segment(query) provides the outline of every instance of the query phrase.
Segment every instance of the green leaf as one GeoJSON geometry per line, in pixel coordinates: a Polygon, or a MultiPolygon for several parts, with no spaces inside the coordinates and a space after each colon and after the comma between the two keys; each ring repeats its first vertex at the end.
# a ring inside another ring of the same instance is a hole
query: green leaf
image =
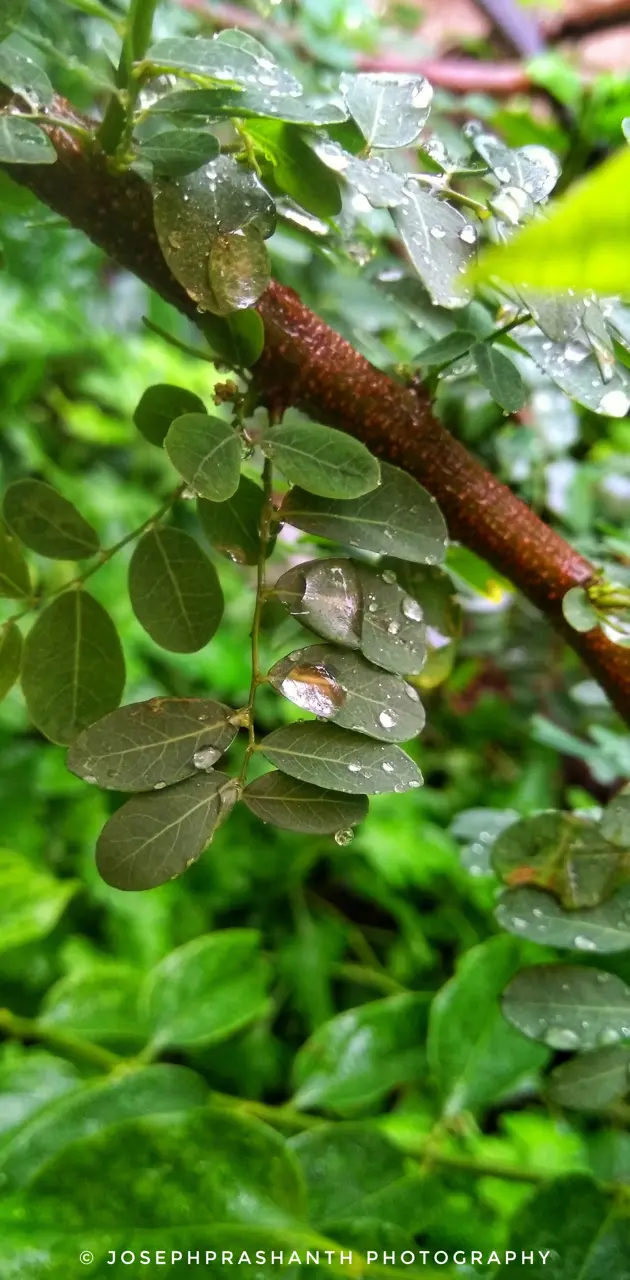
{"type": "Polygon", "coordinates": [[[205,414],[205,408],[200,398],[188,390],[168,384],[158,384],[150,387],[144,392],[134,413],[133,419],[136,426],[143,436],[151,443],[159,447],[163,446],[166,435],[172,422],[184,414],[205,414]]]}
{"type": "Polygon", "coordinates": [[[389,554],[420,563],[437,563],[444,558],[447,542],[447,532],[443,517],[435,500],[410,475],[384,462],[381,466],[381,484],[377,489],[360,498],[341,502],[312,495],[299,488],[292,489],[282,503],[281,516],[287,522],[316,535],[383,554],[389,554]]]}
{"type": "Polygon", "coordinates": [[[320,1027],[298,1052],[294,1065],[295,1106],[301,1109],[322,1108],[346,1115],[380,1102],[392,1088],[420,1079],[425,1070],[423,1044],[426,1031],[426,1002],[419,996],[406,993],[365,1004],[341,1013],[320,1027]]]}
{"type": "Polygon", "coordinates": [[[0,596],[7,599],[21,599],[28,598],[31,593],[31,587],[29,571],[18,544],[1,523],[0,525],[0,596]]]}
{"type": "Polygon", "coordinates": [[[630,949],[630,885],[625,885],[601,905],[585,910],[564,910],[554,897],[537,889],[517,888],[503,893],[495,912],[499,924],[510,932],[541,944],[587,952],[611,953],[630,949]]]}
{"type": "Polygon", "coordinates": [[[6,622],[0,631],[0,702],[4,699],[19,677],[21,668],[23,644],[21,632],[14,622],[6,622]]]}
{"type": "Polygon", "coordinates": [[[472,349],[472,354],[480,380],[490,393],[493,399],[507,412],[518,412],[526,402],[528,395],[527,389],[514,363],[495,345],[478,341],[472,349]]]}
{"type": "Polygon", "coordinates": [[[408,181],[404,188],[404,200],[393,208],[392,213],[396,227],[407,250],[411,262],[435,304],[448,308],[462,307],[471,299],[472,291],[462,275],[474,257],[478,233],[475,225],[450,205],[438,199],[416,183],[408,181]]]}
{"type": "Polygon", "coordinates": [[[597,969],[573,967],[568,965],[540,965],[522,970],[511,982],[503,996],[503,1010],[507,1019],[525,1035],[555,1049],[570,1050],[586,1050],[616,1044],[625,1037],[630,1037],[630,989],[619,977],[597,969]]]}
{"type": "Polygon", "coordinates": [[[48,558],[74,560],[92,556],[99,550],[100,542],[97,532],[80,514],[70,502],[49,485],[34,479],[24,479],[11,484],[5,494],[3,502],[3,515],[13,534],[32,550],[48,558]]]}
{"type": "Polygon", "coordinates": [[[514,341],[532,358],[537,366],[563,391],[574,400],[596,413],[611,417],[624,417],[630,407],[630,377],[624,367],[618,363],[611,372],[606,383],[602,379],[598,361],[590,349],[588,337],[583,330],[579,330],[576,338],[565,342],[550,342],[543,331],[534,325],[521,325],[513,331],[514,341]]]}
{"type": "Polygon", "coordinates": [[[22,686],[29,713],[38,729],[54,742],[67,746],[85,728],[119,705],[125,682],[125,665],[119,638],[113,623],[104,608],[84,590],[73,590],[62,593],[39,615],[25,640],[22,667],[22,686]]]}
{"type": "Polygon", "coordinates": [[[424,77],[389,73],[353,74],[343,73],[340,80],[340,86],[350,113],[362,132],[368,147],[389,148],[405,147],[415,142],[423,128],[430,112],[433,95],[432,87],[424,77]]]}
{"type": "MultiPolygon", "coordinates": [[[[0,83],[11,89],[19,96],[34,104],[48,106],[53,100],[54,92],[51,82],[43,69],[29,57],[6,42],[0,45],[0,83]]],[[[3,118],[4,128],[12,120],[36,130],[36,125],[19,116],[5,116],[3,118]]],[[[47,143],[53,152],[53,159],[57,158],[51,144],[47,143]]],[[[49,163],[49,159],[42,162],[49,163]]]]}
{"type": "Polygon", "coordinates": [[[248,368],[260,358],[264,347],[264,325],[258,312],[252,308],[246,308],[221,318],[217,316],[206,315],[198,321],[213,352],[231,366],[238,368],[248,368]]]}
{"type": "Polygon", "coordinates": [[[37,1020],[42,1027],[63,1030],[95,1043],[127,1042],[141,1047],[146,1041],[146,1031],[138,1017],[138,998],[141,976],[137,970],[127,965],[109,963],[94,966],[87,970],[79,970],[62,978],[47,991],[37,1020]]]}
{"type": "Polygon", "coordinates": [[[531,223],[507,244],[486,249],[478,264],[476,277],[482,281],[497,276],[506,281],[549,290],[573,288],[583,293],[592,290],[601,294],[622,295],[630,291],[630,260],[627,250],[630,233],[630,214],[625,202],[619,199],[619,192],[627,189],[630,179],[630,151],[624,147],[571,188],[550,211],[549,217],[531,223]]]}
{"type": "MultiPolygon", "coordinates": [[[[104,1276],[113,1250],[119,1258],[127,1249],[139,1256],[149,1237],[166,1251],[166,1267],[171,1268],[171,1253],[181,1251],[185,1260],[189,1247],[200,1252],[236,1248],[236,1259],[247,1246],[255,1257],[256,1249],[311,1248],[323,1245],[304,1222],[303,1191],[298,1168],[282,1137],[262,1123],[211,1108],[191,1107],[183,1115],[172,1098],[170,1115],[141,1116],[81,1137],[50,1160],[22,1192],[5,1199],[0,1211],[1,1233],[0,1258],[4,1271],[28,1280],[36,1280],[44,1255],[51,1280],[76,1274],[79,1244],[95,1258],[91,1274],[104,1276]],[[107,1187],[107,1194],[95,1194],[95,1187],[107,1187]],[[67,1215],[68,1195],[72,1202],[72,1214],[67,1215]]],[[[163,1066],[147,1069],[182,1073],[182,1068],[163,1066]]]]}
{"type": "Polygon", "coordinates": [[[569,910],[597,906],[613,889],[621,863],[621,853],[604,838],[599,827],[583,816],[558,812],[543,812],[511,824],[498,837],[492,849],[493,866],[499,876],[511,887],[527,885],[550,889],[569,910]]]}
{"type": "Polygon", "coordinates": [[[223,614],[223,596],[220,583],[214,566],[194,539],[179,529],[168,526],[153,526],[137,543],[129,566],[129,594],[133,610],[140,623],[155,642],[169,651],[187,653],[194,652],[205,646],[217,630],[223,614]]]}
{"type": "MultiPolygon", "coordinates": [[[[403,203],[407,200],[404,175],[397,173],[388,161],[379,155],[368,158],[362,158],[345,149],[337,142],[317,137],[312,144],[316,154],[323,163],[369,201],[376,208],[390,208],[403,203]]],[[[358,149],[360,149],[360,135],[357,129],[358,149]]]]}
{"type": "Polygon", "coordinates": [[[562,596],[562,611],[566,620],[573,629],[579,632],[588,632],[598,625],[598,617],[585,589],[580,587],[573,587],[562,596]]]}
{"type": "Polygon", "coordinates": [[[515,1088],[543,1066],[547,1056],[544,1049],[528,1043],[507,1024],[501,1012],[500,997],[506,983],[517,970],[521,961],[520,949],[512,939],[493,938],[467,952],[460,962],[455,976],[442,987],[432,1002],[427,1047],[429,1062],[442,1096],[444,1115],[453,1116],[465,1111],[480,1111],[497,1101],[509,1090],[515,1088]]]}
{"type": "Polygon", "coordinates": [[[241,799],[259,819],[282,829],[308,834],[326,834],[349,829],[363,820],[368,812],[368,798],[361,796],[349,797],[336,791],[324,789],[288,776],[276,769],[257,778],[245,788],[241,799]]]}
{"type": "MultiPolygon", "coordinates": [[[[377,573],[360,564],[358,571],[362,600],[361,636],[360,648],[368,660],[385,669],[403,675],[418,674],[423,668],[426,658],[426,629],[423,623],[423,608],[416,599],[397,583],[395,572],[389,568],[377,573]]],[[[416,692],[408,685],[407,696],[413,699],[416,692]]]]}
{"type": "Polygon", "coordinates": [[[154,1051],[187,1046],[201,1047],[222,1041],[264,1014],[267,1008],[268,965],[260,954],[261,936],[254,929],[226,929],[199,937],[172,951],[148,974],[142,994],[141,1009],[149,1027],[154,1051]]]}
{"type": "Polygon", "coordinates": [[[291,654],[274,665],[269,672],[269,679],[275,688],[297,706],[318,716],[329,718],[342,728],[355,730],[386,742],[406,742],[421,732],[425,722],[424,710],[414,689],[399,676],[385,672],[369,663],[360,654],[326,645],[315,645],[291,654]]]}
{"type": "Polygon", "coordinates": [[[221,503],[199,500],[198,511],[203,530],[208,540],[214,548],[228,559],[240,564],[256,564],[258,560],[260,540],[260,524],[264,502],[264,496],[261,487],[242,475],[238,487],[231,499],[221,503]]]}
{"type": "Polygon", "coordinates": [[[183,873],[200,855],[210,842],[217,828],[228,814],[235,800],[235,781],[223,774],[210,771],[200,776],[193,776],[171,787],[135,796],[114,813],[104,827],[97,844],[97,867],[104,880],[115,888],[126,890],[141,890],[155,887],[183,873]]]}
{"type": "Polygon", "coordinates": [[[35,165],[56,163],[57,154],[51,141],[40,127],[25,117],[8,114],[0,114],[0,163],[31,164],[35,165]]]}
{"type": "Polygon", "coordinates": [[[217,157],[220,151],[219,141],[213,134],[201,129],[192,129],[179,128],[163,131],[148,138],[141,143],[138,155],[139,160],[151,162],[155,172],[168,176],[182,176],[194,171],[217,157]]]}
{"type": "Polygon", "coordinates": [[[0,38],[2,41],[14,25],[18,22],[25,7],[25,0],[3,0],[0,9],[0,38]]]}
{"type": "Polygon", "coordinates": [[[476,335],[467,331],[457,329],[431,344],[418,353],[414,361],[419,367],[429,369],[449,365],[467,353],[477,342],[476,335]]]}
{"type": "MultiPolygon", "coordinates": [[[[119,1132],[116,1126],[135,1117],[145,1117],[162,1113],[171,1118],[189,1110],[197,1111],[207,1099],[208,1091],[203,1079],[187,1068],[169,1064],[155,1064],[105,1078],[59,1098],[30,1117],[0,1152],[0,1168],[9,1188],[24,1186],[44,1171],[48,1163],[76,1143],[92,1143],[99,1132],[113,1129],[114,1135],[119,1132]]],[[[99,1171],[97,1182],[103,1176],[99,1171]]]]}
{"type": "Polygon", "coordinates": [[[496,136],[485,133],[478,133],[473,136],[472,142],[475,150],[489,166],[500,183],[516,187],[522,190],[535,202],[539,202],[548,196],[555,186],[561,171],[559,162],[556,157],[548,148],[537,145],[529,145],[516,149],[509,148],[496,136]]]}
{"type": "Polygon", "coordinates": [[[47,936],[56,925],[67,905],[79,888],[79,881],[57,879],[19,854],[0,849],[0,951],[7,951],[47,936]]]}
{"type": "Polygon", "coordinates": [[[547,1093],[552,1102],[560,1106],[586,1111],[605,1110],[613,1103],[623,1098],[630,1090],[630,1046],[611,1046],[575,1056],[554,1069],[549,1079],[547,1093]]]}
{"type": "Polygon", "coordinates": [[[414,1233],[421,1232],[436,1209],[437,1185],[428,1177],[408,1176],[406,1156],[370,1123],[336,1122],[322,1124],[290,1139],[288,1145],[297,1157],[306,1183],[310,1219],[319,1228],[332,1234],[331,1225],[336,1220],[346,1221],[350,1217],[398,1224],[414,1233]]]}
{"type": "Polygon", "coordinates": [[[162,68],[188,71],[199,78],[215,79],[221,82],[241,83],[247,88],[258,81],[262,75],[264,87],[290,96],[301,93],[301,86],[290,72],[276,63],[265,48],[251,37],[240,32],[224,31],[215,40],[198,37],[170,37],[159,40],[151,46],[146,56],[147,61],[162,68]]]}
{"type": "Polygon", "coordinates": [[[19,1128],[30,1115],[52,1100],[72,1092],[82,1081],[79,1069],[73,1064],[50,1053],[31,1048],[27,1050],[15,1044],[4,1045],[0,1064],[0,1095],[2,1099],[0,1110],[0,1140],[4,1146],[11,1132],[19,1128]]]}
{"type": "Polygon", "coordinates": [[[609,1200],[601,1188],[586,1174],[577,1173],[569,1176],[555,1178],[538,1189],[516,1216],[508,1247],[520,1258],[533,1252],[534,1262],[523,1262],[521,1271],[533,1280],[597,1280],[614,1276],[618,1280],[627,1280],[626,1261],[630,1242],[627,1224],[618,1222],[609,1200]]]}
{"type": "Polygon", "coordinates": [[[289,414],[280,425],[271,427],[263,433],[260,444],[264,454],[274,462],[290,484],[300,483],[308,492],[326,497],[346,499],[357,498],[375,489],[380,484],[380,465],[363,444],[343,432],[306,421],[289,414]]]}
{"type": "Polygon", "coordinates": [[[257,150],[266,158],[272,169],[273,179],[279,188],[305,209],[319,218],[326,219],[337,215],[341,208],[341,196],[338,182],[334,174],[322,163],[303,137],[298,126],[274,120],[249,120],[245,127],[257,150]]]}
{"type": "Polygon", "coordinates": [[[229,747],[238,730],[229,720],[231,708],[212,700],[167,698],[155,698],[122,707],[91,726],[77,738],[68,755],[68,768],[87,781],[109,789],[128,792],[139,792],[173,784],[195,774],[197,769],[207,771],[229,747]]]}
{"type": "Polygon", "coordinates": [[[239,486],[241,459],[241,444],[239,436],[232,426],[219,418],[193,413],[176,418],[172,423],[165,438],[165,449],[172,463],[189,485],[197,494],[215,502],[222,502],[233,496],[239,486]]]}
{"type": "Polygon", "coordinates": [[[165,114],[173,116],[198,117],[209,120],[226,116],[244,119],[255,117],[276,119],[288,122],[319,127],[344,122],[348,117],[347,111],[335,103],[320,104],[304,97],[278,96],[273,98],[265,87],[249,84],[244,91],[231,88],[177,90],[160,98],[151,108],[151,114],[165,114]]]}
{"type": "Polygon", "coordinates": [[[391,792],[404,792],[422,785],[422,775],[413,761],[398,747],[367,740],[360,734],[340,729],[336,725],[304,722],[281,727],[264,738],[258,748],[270,762],[291,776],[316,785],[351,794],[379,794],[391,792]]]}
{"type": "Polygon", "coordinates": [[[630,846],[630,783],[615,794],[605,808],[601,819],[600,828],[602,834],[607,840],[616,845],[626,849],[630,846]]]}
{"type": "MultiPolygon", "coordinates": [[[[434,566],[413,565],[393,558],[386,558],[381,565],[382,573],[393,573],[400,588],[406,593],[407,601],[405,607],[408,614],[413,611],[408,599],[415,601],[421,611],[423,622],[423,637],[426,648],[426,658],[412,682],[419,689],[431,689],[445,680],[451,672],[456,656],[457,644],[462,628],[462,612],[452,580],[442,569],[434,566]]],[[[398,638],[407,636],[407,628],[401,627],[398,638]]]]}
{"type": "MultiPolygon", "coordinates": [[[[276,214],[273,200],[252,169],[241,165],[230,155],[220,155],[201,169],[180,178],[158,178],[153,185],[153,207],[155,228],[163,255],[172,273],[197,305],[214,313],[228,309],[225,298],[218,300],[210,277],[211,255],[220,239],[242,231],[246,251],[255,243],[260,250],[260,237],[268,238],[275,228],[276,214]]],[[[246,280],[237,305],[248,307],[256,298],[250,295],[261,285],[257,277],[252,283],[246,280]]],[[[256,258],[256,272],[261,268],[256,258]]]]}

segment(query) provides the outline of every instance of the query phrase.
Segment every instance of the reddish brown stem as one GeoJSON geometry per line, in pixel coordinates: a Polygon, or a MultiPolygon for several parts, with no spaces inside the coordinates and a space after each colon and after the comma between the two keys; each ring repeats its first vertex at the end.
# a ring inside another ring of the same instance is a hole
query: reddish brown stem
{"type": "MultiPolygon", "coordinates": [[[[265,351],[255,370],[261,390],[267,401],[296,405],[358,437],[379,456],[409,471],[421,481],[441,505],[453,536],[479,553],[510,579],[558,627],[604,687],[619,712],[630,721],[630,652],[609,642],[598,629],[582,635],[565,626],[560,603],[568,588],[590,581],[594,568],[477,461],[433,416],[428,395],[410,390],[371,366],[352,346],[307,309],[293,291],[273,282],[258,304],[266,335],[265,351]]],[[[47,127],[58,153],[58,163],[44,166],[10,166],[10,175],[35,192],[45,203],[83,231],[108,254],[195,321],[198,317],[194,304],[171,276],[156,241],[149,188],[134,174],[111,173],[104,158],[58,127],[47,127]]],[[[54,106],[55,115],[76,119],[59,99],[54,106]]]]}

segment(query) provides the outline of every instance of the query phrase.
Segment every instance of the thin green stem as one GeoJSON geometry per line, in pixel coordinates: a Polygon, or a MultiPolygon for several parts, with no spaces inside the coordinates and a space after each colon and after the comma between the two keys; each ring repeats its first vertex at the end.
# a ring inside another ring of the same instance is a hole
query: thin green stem
{"type": "Polygon", "coordinates": [[[255,698],[258,686],[264,681],[260,671],[260,627],[266,594],[266,563],[273,512],[272,485],[272,463],[265,458],[262,475],[264,499],[261,518],[259,549],[258,555],[256,597],[251,634],[251,680],[247,706],[248,718],[248,742],[239,779],[240,787],[244,786],[246,778],[249,761],[256,748],[254,721],[255,698]]]}
{"type": "Polygon", "coordinates": [[[69,1035],[54,1028],[43,1025],[35,1019],[24,1018],[14,1014],[9,1009],[0,1009],[0,1031],[9,1037],[24,1041],[37,1041],[43,1043],[56,1050],[63,1056],[94,1066],[105,1072],[109,1072],[123,1064],[125,1060],[118,1055],[85,1039],[69,1035]]]}
{"type": "Polygon", "coordinates": [[[16,622],[27,615],[71,588],[81,586],[115,556],[122,549],[137,538],[167,512],[184,491],[185,485],[181,484],[143,523],[125,535],[116,543],[100,552],[95,562],[79,575],[50,592],[44,595],[33,599],[27,606],[7,619],[3,625],[12,622],[16,622]]]}
{"type": "Polygon", "coordinates": [[[409,990],[385,972],[372,969],[365,966],[351,963],[340,963],[332,965],[331,970],[332,976],[344,979],[348,981],[380,991],[387,995],[404,993],[409,990]]]}
{"type": "Polygon", "coordinates": [[[165,330],[145,316],[142,316],[142,322],[147,329],[163,339],[170,345],[190,356],[212,364],[216,365],[218,358],[212,355],[192,346],[170,334],[165,330]]]}
{"type": "Polygon", "coordinates": [[[153,22],[158,0],[131,0],[125,24],[122,48],[116,75],[116,88],[121,91],[120,96],[111,96],[98,136],[103,150],[110,155],[116,154],[123,161],[127,151],[134,125],[134,110],[143,80],[134,74],[134,64],[143,59],[150,42],[153,22]]]}

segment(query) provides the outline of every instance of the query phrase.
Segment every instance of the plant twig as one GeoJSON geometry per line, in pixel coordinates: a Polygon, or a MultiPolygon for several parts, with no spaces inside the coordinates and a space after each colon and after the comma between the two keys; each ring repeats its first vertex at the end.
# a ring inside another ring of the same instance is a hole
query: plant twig
{"type": "Polygon", "coordinates": [[[256,746],[254,715],[256,692],[262,681],[260,667],[260,628],[265,597],[266,575],[266,563],[273,513],[272,484],[272,465],[269,459],[265,459],[262,476],[264,497],[259,535],[256,596],[251,634],[251,681],[247,706],[248,720],[248,742],[239,779],[241,787],[245,784],[248,764],[256,746]]]}
{"type": "Polygon", "coordinates": [[[51,1048],[57,1050],[62,1056],[84,1062],[103,1071],[108,1072],[120,1066],[125,1060],[119,1056],[100,1046],[84,1039],[70,1035],[31,1019],[20,1017],[7,1009],[0,1009],[0,1031],[8,1037],[27,1042],[36,1041],[46,1044],[51,1048]]]}

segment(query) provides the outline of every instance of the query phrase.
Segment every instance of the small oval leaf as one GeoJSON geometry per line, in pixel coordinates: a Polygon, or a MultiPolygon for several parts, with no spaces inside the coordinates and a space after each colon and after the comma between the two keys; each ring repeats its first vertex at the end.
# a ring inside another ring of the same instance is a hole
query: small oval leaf
{"type": "Polygon", "coordinates": [[[188,390],[169,384],[156,384],[148,388],[143,394],[132,417],[136,427],[149,442],[161,447],[171,424],[174,420],[186,414],[205,414],[205,407],[200,398],[188,390]]]}
{"type": "Polygon", "coordinates": [[[573,587],[562,596],[562,611],[565,619],[573,629],[579,632],[587,632],[598,626],[598,617],[585,589],[581,587],[573,587]]]}
{"type": "Polygon", "coordinates": [[[495,912],[499,924],[510,932],[540,944],[585,952],[611,953],[630,949],[630,885],[626,885],[600,905],[586,910],[565,910],[551,894],[525,887],[508,891],[502,895],[495,912]]]}
{"type": "Polygon", "coordinates": [[[209,772],[186,779],[172,787],[135,796],[114,813],[105,826],[98,840],[96,856],[98,870],[104,880],[115,888],[132,891],[153,888],[181,874],[198,858],[212,838],[216,829],[229,813],[236,797],[236,783],[222,773],[209,772]]]}
{"type": "Polygon", "coordinates": [[[509,887],[529,885],[551,890],[568,910],[597,906],[614,887],[622,856],[619,850],[605,840],[598,825],[581,815],[550,811],[519,819],[499,834],[492,849],[492,862],[497,873],[509,887]]]}
{"type": "Polygon", "coordinates": [[[332,498],[349,499],[359,497],[375,489],[380,484],[380,465],[364,445],[341,431],[286,415],[282,424],[270,428],[263,434],[260,444],[264,454],[273,461],[290,484],[299,484],[310,493],[332,498]]]}
{"type": "Polygon", "coordinates": [[[316,785],[351,794],[376,794],[407,791],[422,786],[422,776],[414,761],[398,746],[381,744],[330,724],[298,723],[276,729],[262,741],[257,749],[273,764],[291,776],[316,785]]]}
{"type": "Polygon", "coordinates": [[[5,494],[3,504],[4,517],[12,532],[29,548],[47,558],[66,560],[75,560],[92,556],[99,550],[100,542],[97,532],[80,514],[74,505],[49,485],[36,479],[24,479],[11,484],[5,494]]]}
{"type": "Polygon", "coordinates": [[[375,490],[357,499],[342,501],[317,497],[300,488],[293,488],[285,498],[280,513],[283,519],[299,528],[331,540],[416,562],[434,564],[442,561],[446,553],[447,531],[443,517],[436,502],[418,482],[405,472],[384,462],[381,466],[381,485],[375,490]]]}
{"type": "Polygon", "coordinates": [[[547,1093],[553,1103],[573,1109],[587,1111],[603,1110],[624,1097],[630,1089],[630,1046],[611,1046],[575,1056],[554,1069],[550,1076],[547,1093]]]}
{"type": "Polygon", "coordinates": [[[0,631],[0,702],[4,699],[19,677],[21,665],[23,644],[21,632],[14,622],[7,622],[0,631]]]}
{"type": "Polygon", "coordinates": [[[216,502],[224,502],[235,493],[239,486],[241,459],[241,445],[239,436],[230,424],[218,418],[194,413],[189,413],[175,419],[170,426],[165,439],[165,449],[171,461],[190,487],[199,495],[216,502]]]}
{"type": "Polygon", "coordinates": [[[518,972],[503,994],[503,1010],[506,1018],[525,1035],[558,1050],[585,1050],[613,1045],[630,1036],[630,989],[618,976],[593,968],[582,968],[565,965],[537,965],[518,972]]]}
{"type": "Polygon", "coordinates": [[[526,402],[528,393],[520,374],[513,362],[495,345],[478,341],[471,350],[479,378],[494,400],[507,412],[513,413],[521,409],[526,402]]]}
{"type": "Polygon", "coordinates": [[[143,141],[139,150],[139,159],[151,162],[156,173],[172,176],[181,176],[194,171],[216,157],[219,153],[220,148],[218,140],[213,134],[205,130],[180,128],[163,131],[143,141]]]}
{"type": "Polygon", "coordinates": [[[261,820],[283,829],[306,834],[326,834],[353,827],[364,819],[368,810],[368,802],[365,796],[352,797],[293,778],[276,769],[257,778],[245,788],[242,798],[247,807],[261,820]]]}
{"type": "Polygon", "coordinates": [[[125,682],[125,664],[119,638],[111,618],[101,605],[84,590],[73,590],[62,593],[39,615],[25,640],[22,667],[22,686],[29,712],[38,729],[54,742],[63,745],[71,743],[83,729],[119,706],[125,682]]]}
{"type": "Polygon", "coordinates": [[[7,599],[27,599],[31,591],[31,585],[28,567],[22,555],[19,545],[2,524],[0,524],[0,596],[7,599]]]}
{"type": "Polygon", "coordinates": [[[236,736],[237,727],[229,723],[231,708],[211,700],[167,698],[155,698],[122,707],[91,726],[79,736],[69,752],[67,763],[71,770],[86,781],[108,789],[136,792],[155,789],[178,782],[200,770],[207,771],[228,748],[236,736]]]}
{"type": "Polygon", "coordinates": [[[31,164],[36,165],[56,163],[57,153],[50,139],[39,126],[24,116],[11,114],[0,114],[0,163],[31,164]]]}
{"type": "Polygon", "coordinates": [[[199,501],[198,510],[202,528],[208,540],[217,551],[228,559],[240,564],[257,564],[260,540],[260,525],[264,503],[264,496],[261,487],[242,475],[238,487],[231,498],[221,503],[204,500],[199,501]]]}
{"type": "Polygon", "coordinates": [[[408,146],[417,139],[429,115],[433,96],[433,89],[429,82],[422,76],[381,72],[353,74],[343,73],[340,80],[340,87],[349,110],[364,136],[368,147],[395,148],[408,146]]]}
{"type": "Polygon", "coordinates": [[[193,538],[178,529],[165,526],[155,526],[142,537],[135,549],[129,566],[129,593],[133,610],[140,623],[155,642],[169,651],[187,653],[197,651],[207,643],[217,630],[223,613],[223,595],[215,567],[193,538]]]}

